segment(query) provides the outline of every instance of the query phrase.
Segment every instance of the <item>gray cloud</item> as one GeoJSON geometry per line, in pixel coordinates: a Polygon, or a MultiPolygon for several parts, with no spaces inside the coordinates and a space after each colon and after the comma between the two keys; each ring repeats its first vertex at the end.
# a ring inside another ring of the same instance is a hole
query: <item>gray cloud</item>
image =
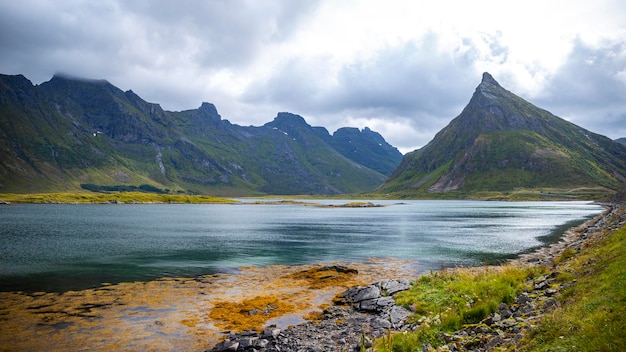
{"type": "Polygon", "coordinates": [[[432,136],[450,120],[458,114],[469,100],[474,89],[480,82],[480,75],[476,69],[477,51],[473,49],[471,40],[467,39],[463,43],[470,49],[452,53],[442,52],[438,47],[438,37],[430,32],[420,43],[408,42],[382,50],[373,57],[365,58],[342,66],[335,75],[324,69],[333,66],[323,58],[292,59],[277,71],[276,75],[267,80],[252,85],[244,97],[252,104],[271,104],[284,109],[315,117],[316,121],[327,126],[332,125],[340,115],[396,121],[401,120],[421,135],[411,138],[413,145],[422,145],[429,141],[424,136],[432,136]]]}
{"type": "Polygon", "coordinates": [[[34,3],[12,2],[0,2],[0,49],[3,53],[0,63],[4,73],[23,73],[36,82],[40,82],[49,79],[54,72],[61,71],[91,78],[108,78],[135,64],[126,61],[128,48],[139,47],[135,41],[129,23],[114,2],[90,2],[77,4],[73,2],[51,2],[41,1],[34,3]]]}
{"type": "Polygon", "coordinates": [[[621,38],[614,40],[607,40],[596,46],[592,46],[577,38],[567,61],[549,79],[544,93],[535,100],[536,104],[549,110],[556,115],[566,118],[579,125],[594,132],[606,135],[614,139],[626,136],[626,40],[621,38]]]}
{"type": "Polygon", "coordinates": [[[288,2],[275,1],[251,2],[241,0],[225,1],[188,1],[176,2],[162,1],[132,1],[80,2],[68,1],[0,2],[0,49],[3,53],[0,64],[5,73],[24,73],[37,82],[49,79],[54,72],[63,71],[92,78],[119,79],[124,82],[124,76],[134,76],[141,70],[166,76],[177,70],[195,70],[209,72],[226,68],[238,68],[248,64],[255,59],[255,55],[269,43],[287,39],[292,31],[296,29],[300,19],[316,7],[316,1],[288,2]]]}
{"type": "Polygon", "coordinates": [[[297,28],[300,19],[316,6],[317,1],[287,2],[274,1],[252,2],[243,0],[223,1],[189,1],[175,2],[164,0],[157,1],[123,1],[119,3],[125,12],[135,14],[132,19],[140,21],[145,28],[144,36],[153,44],[160,53],[170,50],[184,50],[192,55],[192,62],[203,67],[236,67],[250,63],[265,45],[286,39],[297,28]]]}
{"type": "Polygon", "coordinates": [[[473,78],[473,59],[470,55],[454,56],[437,53],[437,37],[431,35],[419,46],[411,42],[382,52],[370,62],[360,62],[344,67],[338,75],[339,87],[338,92],[329,98],[331,109],[347,108],[352,109],[384,109],[393,115],[410,116],[420,111],[434,115],[453,113],[450,109],[471,89],[469,82],[473,78]]]}

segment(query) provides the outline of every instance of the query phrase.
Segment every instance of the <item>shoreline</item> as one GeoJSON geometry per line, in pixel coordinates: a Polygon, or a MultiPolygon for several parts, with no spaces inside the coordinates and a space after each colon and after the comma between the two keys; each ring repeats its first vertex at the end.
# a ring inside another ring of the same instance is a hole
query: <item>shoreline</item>
{"type": "Polygon", "coordinates": [[[598,204],[606,208],[600,214],[588,220],[577,226],[566,230],[560,237],[558,242],[539,247],[531,252],[521,254],[515,258],[508,261],[508,263],[520,265],[548,265],[561,253],[569,246],[578,242],[589,239],[589,233],[601,231],[602,223],[613,214],[620,211],[621,204],[598,204]]]}
{"type": "Polygon", "coordinates": [[[0,292],[0,338],[3,342],[3,351],[38,350],[42,336],[49,340],[46,346],[48,351],[76,350],[79,346],[88,346],[90,351],[106,351],[123,349],[140,351],[150,350],[202,351],[218,343],[233,325],[245,328],[247,322],[220,320],[210,317],[216,307],[256,300],[262,303],[268,298],[276,299],[264,305],[286,307],[284,316],[266,316],[266,320],[283,328],[304,322],[305,318],[319,314],[335,295],[353,285],[360,285],[380,278],[389,273],[399,277],[413,275],[408,268],[409,262],[396,260],[376,260],[368,263],[333,263],[286,266],[272,265],[265,267],[241,267],[239,273],[206,275],[190,278],[176,278],[155,280],[146,282],[127,282],[90,289],[60,293],[38,292],[0,292]],[[340,273],[342,267],[356,270],[354,272],[340,273]]]}
{"type": "MultiPolygon", "coordinates": [[[[416,331],[420,324],[407,319],[411,312],[395,304],[391,298],[396,292],[389,293],[385,288],[388,282],[401,283],[402,289],[397,292],[411,288],[407,281],[389,278],[363,286],[354,286],[345,291],[335,303],[325,309],[322,317],[283,330],[273,325],[260,332],[247,331],[230,334],[219,344],[209,350],[213,352],[232,351],[278,351],[298,351],[302,350],[319,351],[340,349],[347,351],[371,350],[374,340],[397,333],[416,331]]],[[[519,295],[514,303],[508,305],[503,302],[497,310],[479,323],[444,337],[448,344],[443,347],[442,351],[471,349],[488,350],[513,344],[523,338],[524,334],[535,322],[558,305],[554,298],[563,287],[555,285],[557,274],[555,260],[568,249],[578,252],[583,250],[589,241],[597,240],[626,224],[626,214],[621,204],[603,204],[607,208],[599,215],[565,231],[558,242],[538,248],[533,252],[521,254],[501,265],[447,269],[453,271],[500,270],[507,266],[540,266],[548,268],[549,274],[531,279],[532,290],[519,295]]],[[[435,350],[429,346],[424,346],[428,350],[435,350]]]]}

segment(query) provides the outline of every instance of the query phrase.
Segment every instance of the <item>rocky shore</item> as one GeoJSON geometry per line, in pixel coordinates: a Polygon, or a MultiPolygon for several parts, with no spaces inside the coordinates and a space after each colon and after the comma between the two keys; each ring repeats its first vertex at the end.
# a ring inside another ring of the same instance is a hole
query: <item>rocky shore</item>
{"type": "MultiPolygon", "coordinates": [[[[327,307],[318,319],[283,329],[270,326],[261,332],[251,331],[230,334],[210,351],[216,352],[229,351],[356,351],[371,349],[374,339],[394,333],[416,330],[420,325],[430,323],[424,320],[413,322],[409,319],[411,312],[403,307],[396,305],[393,298],[395,294],[411,287],[409,281],[404,279],[387,279],[369,285],[349,288],[336,301],[334,305],[327,307]]],[[[549,273],[531,280],[528,284],[532,289],[519,295],[513,304],[501,303],[497,310],[477,324],[469,325],[463,329],[443,336],[447,344],[438,348],[439,351],[488,351],[500,346],[512,345],[546,313],[558,307],[559,303],[555,298],[561,290],[574,283],[558,283],[556,279],[558,272],[554,260],[567,250],[573,253],[583,250],[587,241],[606,235],[611,230],[622,227],[626,221],[624,210],[621,205],[609,205],[602,214],[576,228],[568,230],[559,242],[512,260],[512,265],[541,265],[549,268],[549,273]]],[[[430,346],[424,345],[423,351],[435,350],[430,346]]]]}

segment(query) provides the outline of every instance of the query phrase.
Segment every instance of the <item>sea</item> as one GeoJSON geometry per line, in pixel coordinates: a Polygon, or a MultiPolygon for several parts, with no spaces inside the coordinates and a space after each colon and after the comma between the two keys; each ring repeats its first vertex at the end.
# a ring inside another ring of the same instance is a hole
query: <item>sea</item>
{"type": "Polygon", "coordinates": [[[303,205],[297,202],[268,201],[260,203],[255,200],[242,199],[236,204],[20,204],[0,206],[0,291],[49,292],[64,292],[129,281],[147,281],[167,277],[190,277],[219,273],[232,273],[244,266],[291,265],[315,263],[362,262],[390,258],[408,261],[420,271],[434,270],[445,267],[497,264],[558,240],[565,231],[599,214],[605,208],[590,202],[510,202],[488,201],[370,201],[380,207],[349,208],[324,206],[345,204],[350,200],[306,200],[320,206],[303,205]]]}

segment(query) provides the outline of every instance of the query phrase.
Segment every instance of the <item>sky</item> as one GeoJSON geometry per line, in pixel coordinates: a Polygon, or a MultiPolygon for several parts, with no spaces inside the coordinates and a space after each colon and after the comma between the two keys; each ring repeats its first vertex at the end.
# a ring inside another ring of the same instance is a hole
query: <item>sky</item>
{"type": "Polygon", "coordinates": [[[331,134],[340,127],[371,128],[404,153],[423,147],[462,110],[487,71],[506,89],[539,106],[586,129],[615,139],[626,136],[626,2],[622,0],[528,0],[524,1],[478,0],[408,0],[404,1],[314,0],[0,0],[0,74],[23,74],[36,85],[50,80],[56,72],[88,79],[104,79],[123,90],[132,90],[148,102],[159,103],[164,110],[177,111],[198,108],[203,101],[215,104],[222,118],[243,126],[259,126],[272,121],[279,111],[302,115],[310,125],[326,127],[331,134]]]}

